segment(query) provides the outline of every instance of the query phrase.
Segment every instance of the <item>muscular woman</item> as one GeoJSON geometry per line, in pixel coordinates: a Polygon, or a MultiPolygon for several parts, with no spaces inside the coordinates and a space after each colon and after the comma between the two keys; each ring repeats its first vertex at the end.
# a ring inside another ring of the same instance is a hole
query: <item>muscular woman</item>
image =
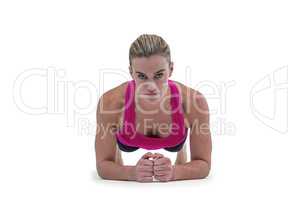
{"type": "Polygon", "coordinates": [[[131,44],[129,52],[129,72],[132,79],[106,92],[100,97],[97,108],[97,126],[95,142],[96,164],[98,175],[103,179],[151,182],[154,178],[159,181],[169,181],[206,178],[209,174],[211,166],[211,153],[212,145],[209,124],[209,110],[207,102],[203,94],[198,91],[170,78],[174,69],[174,64],[171,59],[169,46],[162,37],[152,34],[142,34],[131,44]],[[142,156],[135,165],[124,165],[120,151],[133,152],[140,148],[150,151],[142,156]],[[150,150],[163,149],[177,154],[176,162],[172,164],[169,158],[160,153],[151,153],[150,150]],[[187,154],[185,146],[186,139],[189,139],[190,147],[190,160],[187,162],[187,154]]]}

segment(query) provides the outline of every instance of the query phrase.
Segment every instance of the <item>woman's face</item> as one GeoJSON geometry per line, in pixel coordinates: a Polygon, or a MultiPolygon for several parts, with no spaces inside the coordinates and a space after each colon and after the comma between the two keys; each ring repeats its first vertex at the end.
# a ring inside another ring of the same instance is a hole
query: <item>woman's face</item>
{"type": "Polygon", "coordinates": [[[160,99],[165,93],[168,85],[167,84],[168,79],[171,75],[173,70],[173,62],[169,63],[166,58],[160,55],[153,55],[149,57],[138,57],[132,59],[132,65],[129,67],[131,72],[132,77],[135,81],[136,85],[136,94],[141,98],[145,98],[151,100],[160,99]]]}

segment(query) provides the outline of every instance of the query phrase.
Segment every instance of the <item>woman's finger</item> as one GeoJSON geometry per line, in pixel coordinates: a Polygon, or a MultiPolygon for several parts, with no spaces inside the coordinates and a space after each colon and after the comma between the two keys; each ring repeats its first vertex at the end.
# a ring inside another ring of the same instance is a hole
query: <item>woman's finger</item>
{"type": "Polygon", "coordinates": [[[141,165],[149,166],[153,166],[154,164],[152,160],[144,159],[142,159],[139,161],[141,165]]]}
{"type": "Polygon", "coordinates": [[[158,165],[154,166],[154,171],[170,170],[171,170],[170,166],[168,165],[164,165],[166,164],[162,165],[158,165]]]}
{"type": "Polygon", "coordinates": [[[141,182],[153,182],[153,177],[144,177],[139,180],[141,182]]]}
{"type": "Polygon", "coordinates": [[[148,152],[142,156],[143,159],[147,159],[154,156],[153,155],[151,152],[148,152]]]}
{"type": "Polygon", "coordinates": [[[153,172],[153,167],[151,166],[139,166],[138,169],[138,171],[145,172],[153,172]]]}
{"type": "Polygon", "coordinates": [[[152,172],[140,172],[140,177],[150,177],[154,176],[154,173],[152,172]]]}
{"type": "Polygon", "coordinates": [[[161,158],[160,158],[156,160],[154,160],[154,165],[158,165],[169,164],[171,163],[169,158],[165,157],[161,158]]]}
{"type": "Polygon", "coordinates": [[[167,175],[163,175],[161,176],[154,176],[154,178],[160,181],[161,181],[165,182],[170,180],[170,177],[167,175]]]}
{"type": "Polygon", "coordinates": [[[154,174],[156,176],[164,176],[168,174],[170,172],[166,171],[155,171],[154,174]]]}
{"type": "Polygon", "coordinates": [[[153,157],[154,159],[158,159],[164,157],[164,155],[159,153],[154,153],[153,157]]]}

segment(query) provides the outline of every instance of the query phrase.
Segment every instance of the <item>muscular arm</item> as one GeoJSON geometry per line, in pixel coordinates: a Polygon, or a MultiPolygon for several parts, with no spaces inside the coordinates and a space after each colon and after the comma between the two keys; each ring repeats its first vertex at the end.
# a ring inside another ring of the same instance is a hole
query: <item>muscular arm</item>
{"type": "Polygon", "coordinates": [[[190,141],[191,161],[183,164],[178,164],[174,165],[174,175],[173,180],[194,179],[199,179],[207,177],[209,173],[211,165],[211,151],[212,147],[211,140],[211,136],[209,126],[209,112],[208,105],[204,96],[200,93],[196,91],[193,91],[191,97],[192,98],[188,98],[191,107],[190,112],[187,113],[188,119],[191,125],[190,136],[190,141]]]}
{"type": "Polygon", "coordinates": [[[116,143],[114,135],[115,130],[117,123],[117,108],[111,104],[111,96],[103,94],[100,99],[98,104],[97,111],[97,124],[95,142],[96,161],[96,165],[97,171],[99,176],[104,179],[117,180],[134,180],[134,166],[125,166],[115,161],[117,160],[116,153],[116,143]],[[109,110],[112,113],[108,113],[109,110]]]}

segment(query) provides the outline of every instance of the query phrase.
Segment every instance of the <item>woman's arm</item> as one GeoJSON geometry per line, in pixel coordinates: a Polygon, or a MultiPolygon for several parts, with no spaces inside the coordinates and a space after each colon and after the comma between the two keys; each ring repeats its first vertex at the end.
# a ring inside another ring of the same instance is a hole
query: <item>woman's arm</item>
{"type": "Polygon", "coordinates": [[[136,166],[127,166],[118,164],[113,161],[103,160],[105,161],[100,162],[98,167],[97,168],[98,174],[101,178],[111,180],[118,180],[131,181],[135,181],[134,171],[134,167],[136,166]]]}
{"type": "Polygon", "coordinates": [[[114,105],[115,99],[113,100],[110,94],[106,93],[101,96],[101,97],[98,103],[97,110],[97,124],[95,142],[96,164],[97,171],[99,176],[104,179],[119,180],[134,180],[134,166],[125,166],[120,164],[116,161],[117,157],[116,156],[116,143],[114,134],[116,130],[118,119],[118,108],[114,105]]]}
{"type": "Polygon", "coordinates": [[[210,130],[209,125],[209,110],[207,102],[204,96],[200,93],[194,90],[192,90],[188,103],[191,109],[187,110],[187,117],[189,122],[191,126],[190,133],[190,141],[191,161],[183,164],[174,164],[173,180],[194,179],[199,179],[207,177],[210,171],[211,165],[211,156],[212,146],[210,130]]]}
{"type": "Polygon", "coordinates": [[[193,160],[184,164],[177,164],[173,166],[174,168],[174,175],[172,180],[180,180],[197,179],[201,179],[207,177],[209,173],[210,169],[209,165],[206,161],[202,160],[193,160]]]}

